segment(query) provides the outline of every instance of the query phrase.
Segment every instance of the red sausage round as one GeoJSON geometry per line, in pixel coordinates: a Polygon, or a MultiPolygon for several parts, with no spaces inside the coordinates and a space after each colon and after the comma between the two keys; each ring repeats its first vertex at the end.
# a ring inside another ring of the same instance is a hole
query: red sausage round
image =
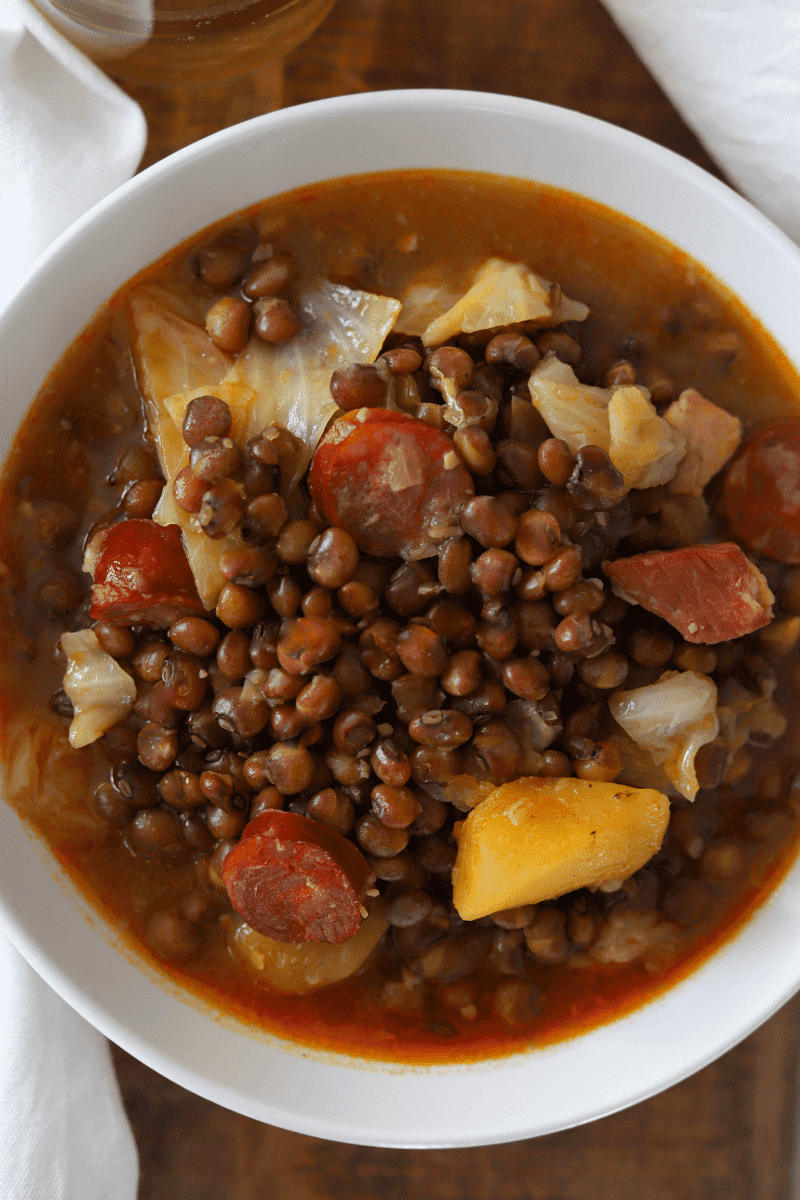
{"type": "Polygon", "coordinates": [[[800,564],[800,422],[784,421],[766,426],[749,438],[726,472],[719,507],[727,522],[734,537],[749,550],[787,564],[800,564]]]}
{"type": "Polygon", "coordinates": [[[364,552],[378,557],[395,556],[415,557],[419,547],[437,539],[436,532],[451,526],[458,527],[457,514],[462,504],[474,493],[472,478],[447,435],[407,415],[380,409],[361,409],[339,418],[320,442],[309,470],[309,487],[314,503],[330,525],[348,529],[364,552]]]}
{"type": "Polygon", "coordinates": [[[223,861],[222,875],[231,903],[254,929],[276,940],[294,943],[317,941],[342,944],[356,933],[362,921],[364,895],[374,877],[366,860],[354,844],[325,825],[295,813],[272,809],[259,815],[245,827],[240,840],[223,861]]]}
{"type": "Polygon", "coordinates": [[[131,519],[111,526],[106,532],[95,564],[90,618],[112,623],[131,624],[141,623],[166,628],[182,617],[204,612],[183,546],[180,529],[177,525],[162,526],[148,519],[131,519]]]}

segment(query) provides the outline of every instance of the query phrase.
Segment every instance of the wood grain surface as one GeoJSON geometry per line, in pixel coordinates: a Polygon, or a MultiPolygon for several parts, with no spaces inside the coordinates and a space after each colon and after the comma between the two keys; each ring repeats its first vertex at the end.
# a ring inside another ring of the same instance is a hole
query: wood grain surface
{"type": "MultiPolygon", "coordinates": [[[[218,1107],[165,1080],[120,1051],[114,1052],[121,1087],[142,1157],[141,1200],[507,1200],[800,1200],[794,1165],[800,997],[722,1059],[659,1096],[599,1122],[540,1139],[467,1150],[408,1151],[372,1149],[325,1142],[262,1125],[218,1107]]],[[[284,65],[283,103],[290,104],[351,92],[405,87],[447,87],[502,92],[562,105],[602,118],[650,138],[721,174],[597,0],[340,0],[324,24],[284,65]]],[[[272,80],[269,72],[220,87],[199,90],[176,106],[175,95],[135,90],[151,122],[146,164],[188,141],[269,107],[272,80]]]]}

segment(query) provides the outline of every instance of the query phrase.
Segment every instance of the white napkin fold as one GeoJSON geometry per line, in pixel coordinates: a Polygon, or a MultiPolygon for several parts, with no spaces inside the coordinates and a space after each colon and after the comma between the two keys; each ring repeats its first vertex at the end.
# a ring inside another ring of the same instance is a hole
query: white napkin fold
{"type": "Polygon", "coordinates": [[[709,152],[740,190],[794,240],[800,243],[800,3],[796,0],[672,0],[604,0],[606,7],[709,152]]]}
{"type": "Polygon", "coordinates": [[[137,1151],[122,1106],[106,1040],[46,985],[0,932],[0,1195],[3,1200],[135,1200],[138,1181],[137,1151]]]}
{"type": "MultiPolygon", "coordinates": [[[[142,111],[93,64],[63,39],[25,0],[0,0],[0,310],[10,300],[32,262],[73,220],[134,173],[144,149],[147,131],[142,111]]],[[[123,1110],[106,1040],[47,986],[0,932],[0,1197],[4,1200],[135,1200],[138,1183],[137,1151],[123,1110]]]]}
{"type": "Polygon", "coordinates": [[[0,0],[0,235],[3,253],[0,275],[0,310],[10,299],[31,263],[72,221],[133,174],[144,152],[147,130],[142,110],[90,61],[56,32],[27,0],[0,0]]]}

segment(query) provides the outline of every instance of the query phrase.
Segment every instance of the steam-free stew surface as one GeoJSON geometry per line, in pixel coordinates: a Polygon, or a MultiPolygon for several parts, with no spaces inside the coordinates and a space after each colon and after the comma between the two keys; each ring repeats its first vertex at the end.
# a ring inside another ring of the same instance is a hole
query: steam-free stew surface
{"type": "MultiPolygon", "coordinates": [[[[694,670],[722,684],[732,678],[751,698],[768,696],[789,727],[738,749],[718,786],[709,762],[694,804],[678,797],[661,851],[618,890],[570,894],[540,907],[538,932],[523,938],[522,917],[472,922],[469,969],[416,966],[435,940],[415,946],[407,928],[387,934],[360,974],[300,999],[267,991],[229,950],[230,907],[207,873],[212,853],[187,844],[165,861],[131,836],[124,791],[116,810],[108,773],[129,755],[130,740],[110,734],[82,751],[67,747],[68,711],[61,688],[65,657],[56,648],[63,630],[87,629],[90,579],[80,570],[86,536],[110,517],[148,518],[160,489],[158,464],[142,427],[142,406],[129,347],[129,313],[123,288],[54,373],[32,409],[7,465],[3,498],[3,711],[9,799],[36,823],[80,885],[181,984],[226,1009],[299,1041],[400,1060],[462,1059],[503,1052],[577,1033],[638,1005],[683,975],[748,914],[788,866],[797,836],[792,781],[798,761],[795,649],[785,620],[800,612],[798,570],[757,559],[777,598],[776,615],[788,630],[782,639],[756,633],[723,645],[691,647],[664,621],[614,600],[606,580],[604,604],[627,689],[651,683],[666,670],[694,670]],[[170,955],[167,935],[153,938],[153,920],[190,905],[192,953],[170,955]],[[608,949],[593,955],[604,930],[608,949]]],[[[798,379],[778,349],[737,304],[682,254],[613,213],[576,197],[521,182],[458,174],[404,173],[316,186],[250,211],[180,247],[133,282],[163,287],[183,313],[199,323],[221,293],[239,297],[238,284],[215,291],[197,277],[197,253],[225,232],[251,252],[262,242],[296,255],[301,280],[328,279],[381,296],[399,296],[424,268],[456,291],[466,291],[477,267],[492,257],[523,263],[591,309],[588,320],[538,334],[541,353],[580,350],[575,368],[582,382],[610,385],[609,369],[623,360],[661,408],[690,386],[744,420],[746,431],[767,418],[796,416],[798,379]]],[[[466,813],[454,807],[439,830],[412,835],[407,851],[417,884],[452,931],[461,927],[450,903],[449,869],[455,854],[453,827],[466,813]]],[[[565,654],[542,647],[564,723],[574,709],[601,709],[605,729],[607,691],[565,671],[565,654]]],[[[580,749],[574,729],[553,742],[541,773],[572,775],[580,749]]],[[[621,557],[651,548],[658,503],[641,508],[639,530],[615,550],[621,557]]],[[[722,541],[729,532],[713,515],[718,480],[706,490],[712,516],[703,536],[722,541]]],[[[504,406],[526,374],[499,367],[504,406]]],[[[475,475],[476,491],[487,495],[510,489],[497,475],[475,475]]],[[[377,677],[371,688],[390,705],[373,720],[394,722],[388,681],[377,677]]],[[[373,779],[353,796],[356,818],[369,812],[373,779]]],[[[478,619],[482,605],[474,592],[454,599],[478,619]]],[[[406,628],[413,613],[399,614],[383,597],[381,612],[406,628]]],[[[162,637],[140,627],[135,628],[136,649],[162,637]]],[[[403,887],[379,876],[377,888],[391,899],[403,887]]],[[[267,734],[240,750],[242,758],[273,741],[267,734]]],[[[305,814],[309,796],[283,798],[305,814]]],[[[501,414],[497,429],[507,438],[516,432],[501,414]]],[[[549,490],[541,477],[526,504],[549,490]]],[[[301,592],[312,586],[300,565],[301,592]]],[[[486,345],[469,345],[479,362],[486,345]]],[[[601,576],[598,562],[584,576],[601,576]]]]}

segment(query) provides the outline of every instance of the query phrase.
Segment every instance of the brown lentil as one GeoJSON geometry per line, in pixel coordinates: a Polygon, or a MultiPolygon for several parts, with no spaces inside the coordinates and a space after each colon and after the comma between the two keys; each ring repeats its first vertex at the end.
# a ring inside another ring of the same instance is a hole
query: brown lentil
{"type": "Polygon", "coordinates": [[[254,319],[253,328],[258,337],[269,343],[276,344],[286,343],[297,335],[302,327],[299,317],[289,302],[279,296],[264,296],[254,303],[254,319]]]}
{"type": "Polygon", "coordinates": [[[377,858],[393,858],[404,851],[409,842],[410,834],[406,828],[389,828],[373,813],[368,813],[358,819],[355,824],[355,831],[358,842],[366,853],[377,858]]]}
{"type": "Polygon", "coordinates": [[[229,406],[223,401],[213,396],[207,395],[192,399],[187,406],[182,425],[183,439],[192,450],[208,438],[227,439],[231,429],[232,419],[229,406]]]}

